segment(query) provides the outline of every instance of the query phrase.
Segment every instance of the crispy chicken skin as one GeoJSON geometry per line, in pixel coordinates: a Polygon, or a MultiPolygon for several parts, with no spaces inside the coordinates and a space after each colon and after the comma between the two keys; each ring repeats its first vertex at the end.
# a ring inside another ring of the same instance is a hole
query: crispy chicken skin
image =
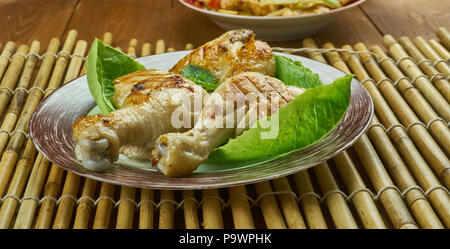
{"type": "Polygon", "coordinates": [[[221,83],[230,77],[238,74],[242,72],[257,72],[271,76],[275,76],[276,66],[274,56],[271,48],[267,43],[260,41],[254,39],[254,34],[251,30],[242,29],[230,31],[215,39],[205,44],[194,50],[179,61],[169,72],[180,74],[185,67],[190,64],[199,66],[212,73],[218,82],[221,83]]]}
{"type": "Polygon", "coordinates": [[[207,159],[210,152],[236,134],[241,132],[249,127],[260,118],[274,113],[281,107],[294,100],[296,96],[304,92],[304,89],[291,86],[287,86],[279,80],[263,74],[252,72],[245,72],[230,78],[225,81],[212,93],[205,104],[201,114],[193,129],[183,133],[170,133],[162,135],[157,139],[155,147],[152,153],[152,163],[164,174],[171,177],[179,177],[188,175],[207,159]],[[246,125],[241,123],[246,121],[246,125]],[[231,125],[227,122],[232,121],[231,125]]]}
{"type": "Polygon", "coordinates": [[[200,113],[190,112],[192,106],[185,106],[185,99],[189,98],[189,105],[201,99],[208,94],[199,86],[179,75],[157,70],[142,70],[119,78],[114,81],[115,93],[113,100],[114,104],[118,109],[106,115],[97,114],[80,118],[73,125],[73,136],[76,142],[75,152],[82,165],[90,170],[101,171],[108,169],[110,165],[118,159],[119,149],[125,145],[131,145],[122,149],[131,153],[142,155],[143,150],[149,151],[153,146],[157,137],[162,134],[179,130],[188,130],[182,127],[173,127],[171,120],[174,110],[185,107],[189,116],[186,121],[192,123],[200,113]]]}

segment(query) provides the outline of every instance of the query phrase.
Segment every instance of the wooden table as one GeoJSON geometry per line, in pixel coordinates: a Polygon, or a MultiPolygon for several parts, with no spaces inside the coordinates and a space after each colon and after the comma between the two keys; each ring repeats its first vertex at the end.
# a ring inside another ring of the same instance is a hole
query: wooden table
{"type": "MultiPolygon", "coordinates": [[[[51,38],[56,36],[62,39],[70,29],[76,29],[79,33],[79,38],[91,42],[93,38],[102,36],[105,31],[111,31],[114,35],[114,46],[127,47],[130,39],[135,37],[140,42],[149,42],[154,44],[158,39],[164,39],[168,46],[178,50],[184,48],[185,43],[192,43],[197,46],[225,32],[205,17],[197,14],[181,5],[177,0],[19,0],[0,0],[0,44],[4,44],[8,41],[30,44],[33,38],[42,41],[41,51],[46,47],[51,38]]],[[[420,35],[426,38],[434,37],[434,32],[439,26],[449,27],[450,21],[450,0],[368,0],[367,2],[340,15],[334,24],[330,25],[315,36],[319,43],[331,42],[338,46],[364,41],[368,45],[380,44],[382,35],[390,34],[395,37],[403,35],[413,37],[420,35]]],[[[301,43],[297,41],[289,41],[271,45],[298,47],[301,43]]]]}

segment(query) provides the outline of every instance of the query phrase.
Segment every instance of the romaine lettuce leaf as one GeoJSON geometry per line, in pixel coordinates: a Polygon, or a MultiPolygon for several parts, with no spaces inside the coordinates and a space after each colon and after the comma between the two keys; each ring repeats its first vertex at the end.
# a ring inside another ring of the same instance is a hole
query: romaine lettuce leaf
{"type": "Polygon", "coordinates": [[[106,114],[116,109],[111,102],[110,98],[114,95],[114,87],[113,80],[119,77],[136,71],[145,69],[145,67],[137,62],[132,58],[122,52],[102,43],[99,39],[95,39],[92,45],[88,56],[86,70],[87,68],[87,78],[90,91],[96,102],[102,114],[106,114]]]}
{"type": "Polygon", "coordinates": [[[316,87],[322,85],[322,83],[317,74],[312,72],[310,69],[303,66],[300,61],[294,61],[288,58],[283,56],[275,55],[276,63],[276,70],[277,78],[284,82],[285,84],[292,85],[304,88],[311,88],[316,87]]]}
{"type": "Polygon", "coordinates": [[[223,164],[236,162],[251,161],[264,159],[269,160],[275,159],[314,144],[320,140],[333,130],[343,117],[347,110],[350,103],[351,91],[351,81],[355,75],[347,75],[336,80],[331,84],[308,89],[289,104],[279,109],[278,113],[278,134],[275,138],[269,139],[261,139],[262,133],[266,133],[274,127],[269,127],[263,123],[271,120],[274,116],[259,120],[248,130],[236,138],[231,140],[226,144],[216,149],[209,157],[207,163],[212,163],[223,164]]]}

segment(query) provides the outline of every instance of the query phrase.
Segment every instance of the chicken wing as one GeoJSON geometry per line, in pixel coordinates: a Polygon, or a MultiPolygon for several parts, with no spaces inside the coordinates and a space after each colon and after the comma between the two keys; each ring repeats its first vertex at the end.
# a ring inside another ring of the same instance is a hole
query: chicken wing
{"type": "Polygon", "coordinates": [[[207,93],[199,86],[179,75],[157,70],[143,70],[119,78],[114,81],[115,95],[112,100],[118,109],[106,115],[97,114],[84,117],[76,121],[73,126],[73,136],[76,142],[75,153],[83,166],[91,170],[102,171],[108,169],[110,165],[118,159],[119,149],[125,145],[131,145],[124,148],[125,152],[142,154],[142,150],[148,150],[153,147],[156,139],[159,135],[180,130],[187,130],[199,114],[201,110],[196,111],[191,105],[195,103],[202,102],[207,93]],[[177,108],[182,108],[187,116],[180,127],[174,127],[172,120],[172,115],[177,108]]]}
{"type": "Polygon", "coordinates": [[[213,151],[216,147],[227,141],[233,135],[246,129],[259,119],[276,112],[279,108],[294,100],[296,96],[304,92],[304,89],[292,86],[287,86],[278,79],[255,72],[245,72],[228,79],[217,88],[210,96],[205,104],[202,112],[193,129],[183,133],[169,133],[161,136],[157,139],[155,147],[152,153],[152,164],[158,168],[163,174],[173,177],[185,176],[189,174],[208,158],[209,153],[213,151]]]}
{"type": "Polygon", "coordinates": [[[215,39],[205,44],[194,50],[179,61],[169,72],[180,74],[187,65],[195,65],[205,69],[215,76],[215,78],[220,84],[228,78],[243,72],[257,72],[271,76],[275,76],[276,66],[274,56],[271,48],[267,43],[260,41],[254,39],[254,34],[251,30],[242,29],[230,31],[215,39]]]}

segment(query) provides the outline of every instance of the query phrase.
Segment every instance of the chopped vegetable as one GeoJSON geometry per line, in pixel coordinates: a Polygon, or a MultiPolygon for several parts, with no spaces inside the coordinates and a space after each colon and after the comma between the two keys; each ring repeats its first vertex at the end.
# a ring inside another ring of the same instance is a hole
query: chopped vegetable
{"type": "Polygon", "coordinates": [[[212,91],[216,89],[219,85],[220,84],[216,84],[216,81],[213,75],[206,70],[198,66],[194,65],[189,65],[184,68],[182,72],[182,76],[192,81],[198,85],[202,86],[206,91],[212,91]]]}

